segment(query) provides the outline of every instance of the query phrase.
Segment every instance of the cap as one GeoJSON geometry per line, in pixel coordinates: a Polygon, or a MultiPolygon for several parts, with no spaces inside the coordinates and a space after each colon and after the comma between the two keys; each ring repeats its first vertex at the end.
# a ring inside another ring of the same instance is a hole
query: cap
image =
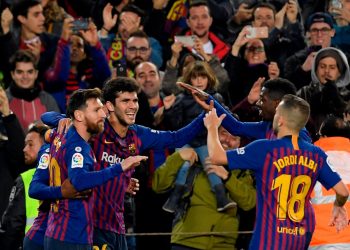
{"type": "Polygon", "coordinates": [[[334,24],[333,21],[332,17],[330,14],[323,12],[317,12],[309,16],[309,17],[306,22],[305,25],[306,30],[309,31],[312,24],[319,22],[327,23],[332,29],[334,24]]]}

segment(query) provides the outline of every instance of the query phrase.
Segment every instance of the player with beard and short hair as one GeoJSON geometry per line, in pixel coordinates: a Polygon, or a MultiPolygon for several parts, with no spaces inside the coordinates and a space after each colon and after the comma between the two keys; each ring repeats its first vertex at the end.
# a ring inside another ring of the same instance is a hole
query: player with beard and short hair
{"type": "MultiPolygon", "coordinates": [[[[196,136],[198,132],[204,128],[203,123],[204,114],[199,115],[195,120],[185,127],[177,131],[163,131],[155,130],[135,124],[135,119],[139,108],[137,94],[140,88],[138,84],[134,79],[125,77],[120,77],[107,81],[103,89],[103,99],[105,103],[105,107],[108,111],[108,119],[105,120],[103,132],[94,137],[90,140],[98,165],[96,170],[109,170],[113,164],[121,162],[123,164],[128,157],[132,155],[137,155],[150,149],[158,149],[182,147],[196,136]]],[[[108,182],[95,188],[95,194],[93,219],[94,223],[94,246],[101,248],[104,247],[113,247],[116,249],[127,249],[125,237],[125,229],[123,213],[124,209],[124,196],[134,170],[122,172],[117,178],[112,179],[108,182]]],[[[56,113],[48,113],[41,117],[46,124],[57,125],[57,121],[64,117],[56,113]]]]}
{"type": "MultiPolygon", "coordinates": [[[[98,89],[88,89],[84,90],[78,90],[73,93],[70,99],[67,110],[67,114],[72,120],[72,125],[60,141],[53,142],[50,149],[50,155],[51,157],[49,166],[50,174],[50,186],[60,186],[68,178],[74,186],[76,190],[80,191],[100,185],[115,177],[120,175],[129,168],[139,165],[141,160],[147,159],[147,157],[141,156],[130,157],[121,163],[115,164],[109,168],[99,171],[95,171],[98,169],[94,153],[88,142],[92,135],[98,134],[103,131],[106,115],[103,109],[103,105],[100,99],[102,92],[98,89]]],[[[46,249],[91,249],[92,245],[93,231],[93,222],[92,218],[94,198],[95,197],[91,196],[86,199],[67,199],[57,200],[51,204],[49,216],[48,225],[45,236],[44,245],[46,249]]]]}
{"type": "Polygon", "coordinates": [[[307,249],[315,226],[315,215],[310,199],[311,194],[317,180],[328,190],[332,188],[336,192],[336,196],[329,224],[335,226],[338,232],[348,226],[347,210],[344,206],[349,195],[348,189],[337,173],[332,170],[330,160],[324,151],[299,137],[300,131],[308,121],[310,113],[310,106],[306,101],[294,95],[287,94],[283,97],[276,109],[273,122],[273,129],[277,134],[277,140],[258,140],[244,147],[226,152],[219,143],[218,134],[218,128],[226,115],[218,117],[214,108],[205,118],[204,123],[208,130],[208,142],[209,160],[214,164],[228,164],[229,169],[252,169],[255,173],[257,188],[257,219],[253,236],[249,249],[307,249]]]}

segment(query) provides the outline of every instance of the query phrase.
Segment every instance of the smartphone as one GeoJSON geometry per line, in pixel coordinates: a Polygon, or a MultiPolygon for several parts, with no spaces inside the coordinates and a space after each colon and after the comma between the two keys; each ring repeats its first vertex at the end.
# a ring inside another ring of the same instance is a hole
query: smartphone
{"type": "Polygon", "coordinates": [[[125,66],[121,63],[117,61],[114,61],[113,63],[113,67],[116,68],[116,73],[117,77],[123,76],[124,77],[128,76],[127,75],[127,70],[125,66]]]}
{"type": "Polygon", "coordinates": [[[249,28],[250,34],[247,34],[246,37],[250,39],[255,38],[268,38],[268,27],[251,27],[249,28]]]}
{"type": "Polygon", "coordinates": [[[75,33],[81,30],[88,30],[89,28],[89,19],[87,18],[78,18],[80,19],[75,19],[73,22],[73,24],[72,29],[74,33],[75,31],[75,33]]]}
{"type": "Polygon", "coordinates": [[[308,51],[309,53],[316,52],[318,52],[321,48],[322,50],[322,46],[320,45],[312,45],[308,47],[308,51]]]}
{"type": "Polygon", "coordinates": [[[175,41],[181,42],[184,46],[188,47],[192,47],[194,46],[194,42],[196,38],[196,36],[192,35],[190,36],[175,36],[175,41]]]}

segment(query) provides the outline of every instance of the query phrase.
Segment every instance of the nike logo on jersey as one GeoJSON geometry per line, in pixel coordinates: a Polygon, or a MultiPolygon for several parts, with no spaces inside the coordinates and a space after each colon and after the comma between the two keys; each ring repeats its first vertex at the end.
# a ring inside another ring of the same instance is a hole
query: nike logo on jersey
{"type": "Polygon", "coordinates": [[[111,141],[107,141],[105,138],[104,143],[107,144],[113,144],[115,142],[111,141]]]}

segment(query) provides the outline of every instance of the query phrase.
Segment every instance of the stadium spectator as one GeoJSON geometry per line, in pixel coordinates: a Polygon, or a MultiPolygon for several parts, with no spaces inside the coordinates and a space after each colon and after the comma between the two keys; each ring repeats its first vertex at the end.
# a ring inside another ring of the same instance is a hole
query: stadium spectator
{"type": "Polygon", "coordinates": [[[334,26],[332,18],[329,14],[321,12],[317,12],[308,17],[305,27],[306,33],[306,39],[309,40],[308,47],[300,50],[295,53],[295,55],[291,55],[285,62],[284,71],[284,76],[289,80],[294,83],[298,90],[304,86],[308,85],[311,81],[311,74],[312,64],[317,51],[322,48],[326,48],[331,46],[331,40],[335,33],[334,26]]]}
{"type": "Polygon", "coordinates": [[[24,131],[27,131],[30,123],[40,120],[40,115],[48,111],[60,111],[55,100],[50,94],[43,90],[37,80],[38,76],[38,72],[35,55],[31,51],[25,50],[18,50],[10,59],[12,82],[6,92],[11,110],[16,114],[24,131]]]}
{"type": "Polygon", "coordinates": [[[3,213],[8,205],[8,198],[10,194],[13,181],[17,178],[18,174],[25,171],[23,167],[24,163],[24,156],[22,150],[24,147],[24,141],[25,135],[17,117],[10,109],[9,102],[5,90],[0,86],[0,154],[0,160],[1,164],[0,171],[0,189],[2,190],[0,193],[0,216],[2,217],[3,213]]]}
{"type": "Polygon", "coordinates": [[[38,160],[39,151],[44,142],[44,135],[48,128],[43,125],[38,125],[32,124],[25,138],[25,146],[22,151],[24,153],[25,161],[25,166],[23,168],[28,170],[20,174],[16,179],[9,198],[9,204],[1,220],[0,239],[2,249],[7,250],[23,249],[23,239],[25,234],[32,225],[34,219],[38,214],[39,201],[34,199],[30,198],[28,192],[30,183],[32,179],[38,160]]]}
{"type": "Polygon", "coordinates": [[[350,74],[348,62],[345,54],[336,48],[329,47],[320,50],[315,56],[311,72],[311,76],[312,80],[308,86],[305,86],[298,91],[297,95],[307,101],[310,105],[311,113],[309,122],[308,123],[308,128],[314,140],[316,138],[316,134],[319,129],[322,122],[329,114],[333,114],[342,118],[343,113],[345,112],[346,104],[350,99],[350,74]]]}
{"type": "Polygon", "coordinates": [[[228,87],[228,91],[224,96],[231,107],[243,100],[248,94],[255,81],[260,77],[265,77],[265,79],[274,79],[278,77],[280,72],[277,62],[268,62],[268,55],[261,39],[251,39],[246,36],[251,33],[250,32],[249,26],[245,26],[240,33],[237,39],[233,45],[224,67],[228,73],[231,81],[228,87]]]}
{"type": "MultiPolygon", "coordinates": [[[[171,240],[172,246],[172,250],[184,249],[207,249],[208,247],[212,249],[232,249],[236,242],[237,234],[233,233],[220,235],[220,232],[237,232],[238,228],[239,220],[236,207],[227,211],[218,212],[216,206],[216,199],[211,190],[211,186],[208,181],[207,173],[207,169],[196,160],[197,157],[194,150],[190,148],[184,148],[168,157],[166,162],[159,168],[156,171],[153,177],[152,187],[157,192],[164,192],[170,189],[175,183],[176,174],[185,161],[188,161],[191,165],[189,174],[186,180],[186,189],[183,196],[179,202],[175,213],[175,217],[173,223],[173,234],[171,240]],[[185,235],[192,232],[211,232],[216,234],[210,235],[185,235]]],[[[219,176],[223,179],[226,191],[231,198],[236,201],[238,206],[244,210],[248,210],[255,207],[256,191],[253,185],[253,180],[248,171],[236,170],[229,172],[224,167],[220,167],[221,172],[219,176]]],[[[219,130],[219,139],[225,150],[232,149],[239,147],[240,142],[240,138],[229,134],[222,126],[219,130]]],[[[242,220],[241,223],[246,223],[242,220]]]]}
{"type": "Polygon", "coordinates": [[[43,12],[43,8],[40,0],[20,0],[14,2],[11,9],[12,13],[7,9],[4,10],[5,16],[3,12],[1,17],[6,19],[1,22],[3,32],[0,36],[0,54],[2,55],[0,59],[5,77],[5,83],[9,83],[10,77],[10,70],[11,72],[9,61],[10,57],[19,49],[28,49],[32,51],[38,61],[38,68],[39,72],[38,79],[41,83],[44,77],[44,74],[53,61],[58,40],[58,37],[45,32],[45,18],[43,12]],[[13,22],[13,27],[11,30],[11,25],[13,22]]]}
{"type": "Polygon", "coordinates": [[[111,76],[111,72],[109,68],[105,53],[98,38],[96,27],[91,21],[86,30],[77,30],[74,26],[74,22],[72,18],[66,18],[64,21],[61,37],[58,43],[54,64],[45,74],[44,86],[45,90],[52,94],[59,106],[61,112],[65,113],[66,109],[66,105],[70,96],[75,90],[80,89],[92,88],[97,87],[102,88],[105,80],[111,76]]]}
{"type": "MultiPolygon", "coordinates": [[[[128,5],[124,7],[119,15],[112,15],[112,11],[113,7],[109,2],[105,7],[103,11],[103,17],[104,23],[102,27],[99,32],[99,36],[103,46],[106,52],[110,68],[117,66],[115,65],[119,64],[123,65],[126,69],[126,43],[131,33],[143,29],[144,21],[144,13],[141,9],[134,5],[128,5]],[[116,24],[118,28],[117,33],[109,33],[116,24]]],[[[149,36],[149,42],[151,50],[151,56],[150,60],[153,62],[159,67],[163,64],[162,53],[162,48],[157,40],[149,36]]]]}

